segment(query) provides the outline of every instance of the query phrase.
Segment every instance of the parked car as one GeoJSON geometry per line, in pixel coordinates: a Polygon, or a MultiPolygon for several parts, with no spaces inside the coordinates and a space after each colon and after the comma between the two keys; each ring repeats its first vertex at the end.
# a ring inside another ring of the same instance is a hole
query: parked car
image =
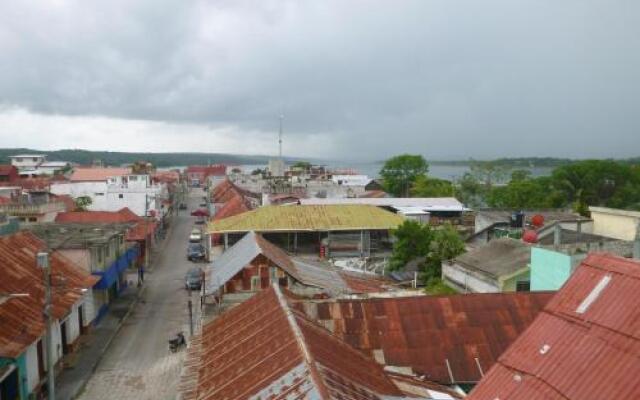
{"type": "Polygon", "coordinates": [[[187,249],[187,259],[191,261],[204,261],[206,257],[204,246],[198,243],[190,243],[187,249]]]}
{"type": "Polygon", "coordinates": [[[203,275],[204,273],[202,269],[198,267],[194,267],[187,272],[185,276],[185,289],[190,290],[200,290],[202,285],[203,275]]]}
{"type": "Polygon", "coordinates": [[[189,237],[189,241],[193,243],[197,243],[201,242],[202,238],[202,233],[200,229],[194,228],[191,233],[189,237]]]}

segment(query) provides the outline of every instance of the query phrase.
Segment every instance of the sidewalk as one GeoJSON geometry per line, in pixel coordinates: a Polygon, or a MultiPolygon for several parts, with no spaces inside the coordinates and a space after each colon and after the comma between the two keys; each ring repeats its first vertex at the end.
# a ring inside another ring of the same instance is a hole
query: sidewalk
{"type": "Polygon", "coordinates": [[[105,352],[142,294],[144,288],[131,287],[124,290],[118,298],[112,302],[107,313],[98,324],[88,335],[82,336],[80,346],[76,351],[65,358],[65,366],[63,370],[56,378],[56,399],[65,400],[70,400],[78,396],[92,375],[105,352]]]}

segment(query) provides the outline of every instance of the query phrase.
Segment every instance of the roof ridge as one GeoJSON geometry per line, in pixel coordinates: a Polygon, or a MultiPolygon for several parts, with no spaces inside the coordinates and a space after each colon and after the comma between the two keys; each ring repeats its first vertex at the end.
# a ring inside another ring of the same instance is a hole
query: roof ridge
{"type": "Polygon", "coordinates": [[[308,348],[304,339],[303,333],[297,323],[293,312],[289,306],[280,289],[278,284],[274,283],[272,286],[282,309],[285,314],[288,323],[294,335],[294,336],[309,370],[311,380],[312,380],[321,398],[331,399],[323,381],[320,377],[314,358],[308,348]]]}

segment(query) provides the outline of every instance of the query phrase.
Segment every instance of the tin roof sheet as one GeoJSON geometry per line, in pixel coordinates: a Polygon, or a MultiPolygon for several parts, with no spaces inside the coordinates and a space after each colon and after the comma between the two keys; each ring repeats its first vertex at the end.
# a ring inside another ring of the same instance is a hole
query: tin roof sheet
{"type": "Polygon", "coordinates": [[[386,198],[374,197],[361,197],[357,198],[318,198],[300,199],[302,205],[343,205],[347,204],[370,205],[381,207],[406,208],[418,208],[424,211],[465,211],[465,206],[455,198],[451,197],[431,198],[394,198],[390,197],[386,198]]]}
{"type": "Polygon", "coordinates": [[[209,223],[209,232],[214,233],[237,232],[246,232],[250,231],[265,232],[326,231],[371,230],[387,230],[396,228],[404,221],[403,217],[370,205],[295,205],[291,206],[267,206],[217,221],[209,223]]]}
{"type": "Polygon", "coordinates": [[[592,254],[584,261],[531,325],[509,348],[469,396],[471,400],[496,398],[513,400],[541,398],[555,400],[635,399],[640,397],[640,310],[636,304],[640,292],[640,262],[604,254],[592,254]]]}
{"type": "Polygon", "coordinates": [[[444,384],[478,382],[481,377],[495,362],[499,356],[533,320],[537,314],[551,297],[552,293],[497,293],[493,294],[475,294],[444,296],[424,296],[393,298],[355,299],[316,302],[312,301],[300,302],[296,306],[354,347],[377,356],[378,360],[389,366],[410,368],[416,374],[423,375],[429,380],[444,384]]]}
{"type": "Polygon", "coordinates": [[[183,399],[281,399],[304,399],[308,398],[353,400],[400,399],[408,398],[394,383],[380,365],[290,308],[286,297],[275,284],[271,289],[262,292],[203,326],[202,336],[190,350],[188,364],[182,381],[183,399]]]}

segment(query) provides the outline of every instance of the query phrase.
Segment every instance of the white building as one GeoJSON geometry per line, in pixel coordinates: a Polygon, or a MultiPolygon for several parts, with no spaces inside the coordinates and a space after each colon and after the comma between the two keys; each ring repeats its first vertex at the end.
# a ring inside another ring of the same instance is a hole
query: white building
{"type": "Polygon", "coordinates": [[[11,164],[20,170],[30,170],[37,169],[37,167],[46,162],[46,155],[32,154],[24,154],[18,155],[10,156],[11,164]]]}
{"type": "Polygon", "coordinates": [[[60,182],[52,182],[50,191],[55,194],[65,194],[76,198],[84,196],[90,197],[92,202],[88,209],[94,211],[117,211],[126,206],[139,216],[152,215],[158,218],[164,215],[166,211],[162,205],[162,200],[168,198],[168,192],[165,184],[152,184],[150,175],[144,174],[132,174],[130,168],[76,168],[68,181],[60,182]]]}

